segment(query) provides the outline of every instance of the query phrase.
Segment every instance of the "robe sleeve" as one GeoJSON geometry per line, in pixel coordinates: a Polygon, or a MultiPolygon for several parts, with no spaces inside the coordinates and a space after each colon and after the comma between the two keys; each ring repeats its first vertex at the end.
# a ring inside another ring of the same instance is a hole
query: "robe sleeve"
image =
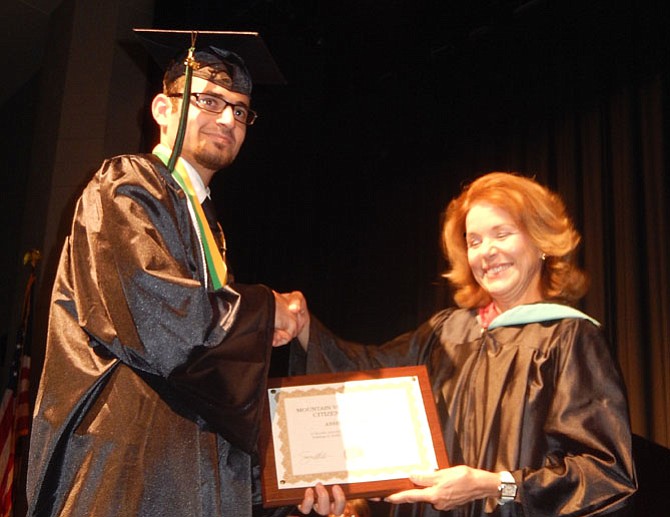
{"type": "Polygon", "coordinates": [[[433,330],[436,321],[427,322],[414,331],[403,334],[381,345],[363,344],[345,340],[336,336],[317,319],[312,314],[310,325],[310,337],[306,353],[296,342],[292,344],[290,360],[290,374],[295,375],[318,373],[352,371],[424,364],[430,366],[427,358],[436,340],[433,330]]]}
{"type": "Polygon", "coordinates": [[[227,286],[212,294],[204,286],[206,273],[183,193],[159,164],[136,156],[124,156],[106,162],[79,201],[70,240],[76,312],[80,325],[90,337],[90,345],[101,355],[112,355],[159,389],[167,390],[175,408],[197,416],[233,443],[247,450],[253,448],[260,411],[259,402],[268,366],[274,320],[274,296],[265,286],[227,286]]]}
{"type": "Polygon", "coordinates": [[[636,478],[632,459],[631,434],[625,391],[621,377],[600,330],[589,322],[583,321],[571,327],[571,334],[563,335],[554,373],[555,392],[544,427],[548,451],[543,468],[535,469],[525,468],[513,473],[520,483],[520,499],[527,514],[546,516],[589,515],[617,510],[636,491],[636,478]]]}

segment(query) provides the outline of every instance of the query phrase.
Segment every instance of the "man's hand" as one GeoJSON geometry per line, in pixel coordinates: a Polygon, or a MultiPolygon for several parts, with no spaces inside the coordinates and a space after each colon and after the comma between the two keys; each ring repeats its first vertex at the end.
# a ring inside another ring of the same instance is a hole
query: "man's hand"
{"type": "Polygon", "coordinates": [[[306,348],[307,342],[309,338],[309,313],[307,309],[307,303],[302,293],[298,291],[280,294],[273,291],[275,298],[275,329],[273,339],[273,346],[281,346],[286,344],[296,337],[300,339],[302,345],[306,348]]]}
{"type": "Polygon", "coordinates": [[[313,510],[320,515],[326,516],[331,515],[341,516],[345,510],[346,500],[344,493],[339,485],[333,485],[332,490],[333,501],[331,501],[327,490],[320,482],[313,488],[307,488],[302,503],[298,506],[298,510],[302,513],[306,515],[313,510]]]}
{"type": "Polygon", "coordinates": [[[290,311],[296,315],[298,326],[297,337],[305,351],[308,345],[310,332],[310,314],[307,306],[307,302],[303,294],[299,291],[295,291],[290,293],[283,293],[281,296],[287,300],[290,311]]]}

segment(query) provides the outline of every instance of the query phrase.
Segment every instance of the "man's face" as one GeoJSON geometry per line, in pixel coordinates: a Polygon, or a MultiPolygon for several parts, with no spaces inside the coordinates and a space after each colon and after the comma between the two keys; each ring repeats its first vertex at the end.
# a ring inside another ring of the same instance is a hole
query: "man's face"
{"type": "MultiPolygon", "coordinates": [[[[181,155],[199,171],[202,176],[204,172],[208,177],[204,178],[206,183],[215,172],[228,166],[234,161],[240,149],[246,134],[246,125],[235,120],[230,106],[226,107],[220,115],[201,110],[192,102],[189,111],[181,155]]],[[[210,93],[215,94],[234,104],[243,104],[249,107],[250,101],[249,96],[231,91],[198,77],[193,77],[191,89],[192,93],[210,93]]],[[[175,109],[169,114],[166,129],[165,138],[160,140],[171,148],[175,141],[179,120],[182,100],[174,97],[175,103],[175,109]]]]}

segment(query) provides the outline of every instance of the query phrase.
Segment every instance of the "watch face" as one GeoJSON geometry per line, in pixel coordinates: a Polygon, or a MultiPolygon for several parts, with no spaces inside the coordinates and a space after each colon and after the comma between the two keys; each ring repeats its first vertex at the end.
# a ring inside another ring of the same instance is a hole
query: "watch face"
{"type": "Polygon", "coordinates": [[[500,496],[506,498],[514,498],[517,492],[517,488],[516,484],[510,483],[502,483],[500,489],[500,496]]]}

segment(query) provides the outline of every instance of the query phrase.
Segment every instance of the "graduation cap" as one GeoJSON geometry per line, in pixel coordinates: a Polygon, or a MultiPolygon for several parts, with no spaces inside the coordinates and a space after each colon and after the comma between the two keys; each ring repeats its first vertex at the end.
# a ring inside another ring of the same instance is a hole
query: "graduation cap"
{"type": "MultiPolygon", "coordinates": [[[[240,72],[249,80],[249,90],[240,93],[250,94],[251,82],[258,84],[283,84],[287,83],[259,33],[248,31],[217,31],[142,29],[135,28],[134,31],[146,49],[156,62],[166,73],[167,79],[184,75],[184,62],[188,55],[189,49],[193,48],[194,59],[202,68],[222,62],[230,66],[234,72],[240,72]]],[[[234,86],[245,86],[239,85],[234,81],[234,86]]],[[[240,76],[240,80],[246,79],[240,76]]]]}
{"type": "MultiPolygon", "coordinates": [[[[149,53],[161,68],[165,70],[164,83],[169,85],[181,77],[185,77],[183,98],[190,97],[191,76],[201,77],[232,91],[247,95],[251,94],[252,84],[286,84],[285,80],[263,40],[257,32],[181,30],[145,29],[135,28],[133,30],[149,53]]],[[[183,102],[179,128],[168,166],[171,171],[181,150],[190,102],[183,102]]]]}

